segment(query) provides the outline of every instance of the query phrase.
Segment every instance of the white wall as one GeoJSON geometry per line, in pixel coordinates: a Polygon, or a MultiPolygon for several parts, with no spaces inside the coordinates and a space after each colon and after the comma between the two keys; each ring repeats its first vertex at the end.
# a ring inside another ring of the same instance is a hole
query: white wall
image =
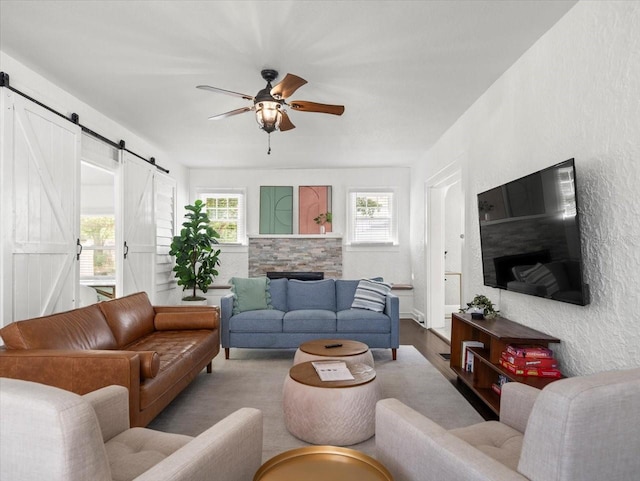
{"type": "MultiPolygon", "coordinates": [[[[555,348],[566,374],[575,375],[640,365],[640,324],[637,319],[640,282],[640,207],[637,196],[640,171],[640,6],[638,2],[584,1],[579,3],[510,68],[439,140],[412,172],[412,201],[424,195],[424,180],[447,164],[458,160],[464,167],[463,181],[467,212],[476,212],[476,193],[575,156],[586,279],[591,289],[591,305],[582,307],[495,289],[483,286],[478,221],[475,215],[466,216],[466,236],[463,263],[466,267],[464,287],[467,298],[476,293],[484,293],[498,304],[504,316],[560,338],[563,342],[555,348]]],[[[412,242],[418,241],[425,210],[412,209],[412,242]]],[[[423,245],[416,243],[411,250],[415,261],[423,255],[423,245]]],[[[424,287],[424,279],[413,283],[424,287]]]]}
{"type": "MultiPolygon", "coordinates": [[[[247,199],[247,234],[259,234],[259,194],[261,185],[282,185],[294,187],[294,199],[296,198],[298,187],[306,185],[332,185],[333,235],[342,234],[345,242],[347,193],[349,188],[394,187],[397,193],[399,220],[398,225],[399,247],[343,247],[343,278],[350,278],[354,279],[371,276],[383,276],[385,280],[395,283],[409,283],[411,271],[409,241],[409,182],[410,168],[372,168],[370,169],[288,169],[284,170],[194,169],[190,171],[190,183],[191,201],[195,200],[197,189],[216,187],[246,189],[247,199]]],[[[215,284],[225,284],[232,276],[247,276],[248,257],[246,248],[230,247],[222,247],[220,275],[215,284]]],[[[294,225],[297,225],[297,203],[294,201],[294,225]]]]}

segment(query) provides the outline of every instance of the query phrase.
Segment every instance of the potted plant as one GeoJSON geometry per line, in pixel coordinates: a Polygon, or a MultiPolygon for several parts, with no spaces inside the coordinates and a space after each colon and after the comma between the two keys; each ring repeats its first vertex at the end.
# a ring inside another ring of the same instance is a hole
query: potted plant
{"type": "Polygon", "coordinates": [[[200,200],[196,200],[194,204],[185,206],[187,211],[185,215],[186,221],[182,224],[182,228],[179,236],[174,236],[170,248],[169,254],[175,256],[175,265],[173,269],[179,285],[183,286],[183,291],[191,290],[191,294],[183,298],[184,301],[206,301],[206,298],[197,295],[195,291],[199,290],[206,293],[213,280],[218,274],[216,268],[220,263],[219,258],[220,250],[213,247],[218,242],[219,234],[212,228],[206,211],[202,212],[206,205],[200,200]]]}
{"type": "Polygon", "coordinates": [[[459,312],[466,313],[464,312],[471,314],[473,319],[484,319],[482,318],[490,319],[496,317],[500,311],[495,309],[494,305],[486,296],[480,295],[476,295],[472,301],[467,304],[467,308],[461,308],[459,312]]]}
{"type": "Polygon", "coordinates": [[[316,217],[313,219],[320,227],[320,233],[323,234],[326,232],[325,225],[323,224],[327,223],[331,223],[332,221],[332,214],[331,212],[327,212],[325,213],[321,213],[316,217]]]}

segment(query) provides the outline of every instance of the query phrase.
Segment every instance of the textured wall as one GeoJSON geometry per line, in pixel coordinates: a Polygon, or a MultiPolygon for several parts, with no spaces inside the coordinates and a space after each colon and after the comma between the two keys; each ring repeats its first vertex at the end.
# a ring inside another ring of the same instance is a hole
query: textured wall
{"type": "Polygon", "coordinates": [[[305,271],[324,272],[325,278],[342,278],[342,239],[337,237],[308,238],[304,237],[250,237],[249,242],[249,277],[263,276],[270,271],[305,271]]]}
{"type": "MultiPolygon", "coordinates": [[[[458,161],[462,167],[466,209],[464,267],[465,296],[470,298],[477,293],[485,294],[498,304],[504,316],[560,338],[564,341],[555,348],[565,373],[574,375],[640,365],[640,323],[638,319],[640,279],[640,204],[637,197],[640,176],[640,2],[587,1],[580,2],[527,52],[445,133],[415,170],[424,180],[447,164],[458,161]],[[483,286],[476,198],[477,193],[572,157],[576,159],[577,183],[586,279],[591,289],[591,305],[582,307],[490,288],[483,286]]],[[[412,218],[412,238],[418,238],[413,222],[421,222],[419,210],[412,218]]],[[[414,180],[413,189],[425,188],[414,180]]],[[[421,249],[415,248],[415,256],[420,259],[421,249]]]]}

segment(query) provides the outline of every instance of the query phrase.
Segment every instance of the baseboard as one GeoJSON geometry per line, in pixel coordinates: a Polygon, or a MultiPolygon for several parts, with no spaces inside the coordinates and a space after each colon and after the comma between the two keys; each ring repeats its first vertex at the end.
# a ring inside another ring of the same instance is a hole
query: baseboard
{"type": "Polygon", "coordinates": [[[413,320],[422,326],[425,326],[425,322],[426,318],[422,312],[416,309],[414,309],[409,313],[405,313],[407,314],[403,317],[406,318],[411,319],[413,320]]]}

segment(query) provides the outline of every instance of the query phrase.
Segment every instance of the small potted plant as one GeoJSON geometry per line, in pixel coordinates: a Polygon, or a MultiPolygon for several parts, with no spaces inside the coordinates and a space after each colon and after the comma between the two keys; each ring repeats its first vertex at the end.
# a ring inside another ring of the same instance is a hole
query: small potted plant
{"type": "Polygon", "coordinates": [[[327,213],[322,213],[313,219],[320,227],[320,233],[323,234],[326,232],[325,223],[332,223],[332,213],[330,212],[325,212],[327,213]]]}
{"type": "Polygon", "coordinates": [[[197,290],[206,293],[213,280],[218,274],[216,268],[220,263],[219,258],[220,250],[212,247],[218,243],[219,234],[212,228],[206,211],[202,212],[206,205],[200,200],[196,200],[194,204],[185,206],[187,212],[185,216],[186,220],[182,225],[180,235],[173,237],[169,254],[175,256],[175,265],[173,270],[178,281],[178,285],[183,286],[183,291],[191,291],[190,295],[183,297],[183,301],[202,301],[206,302],[206,298],[197,295],[197,290]]]}
{"type": "Polygon", "coordinates": [[[472,301],[468,303],[466,308],[461,308],[460,313],[470,313],[473,319],[491,319],[497,316],[500,310],[496,310],[493,304],[486,296],[480,295],[476,295],[472,301]]]}

